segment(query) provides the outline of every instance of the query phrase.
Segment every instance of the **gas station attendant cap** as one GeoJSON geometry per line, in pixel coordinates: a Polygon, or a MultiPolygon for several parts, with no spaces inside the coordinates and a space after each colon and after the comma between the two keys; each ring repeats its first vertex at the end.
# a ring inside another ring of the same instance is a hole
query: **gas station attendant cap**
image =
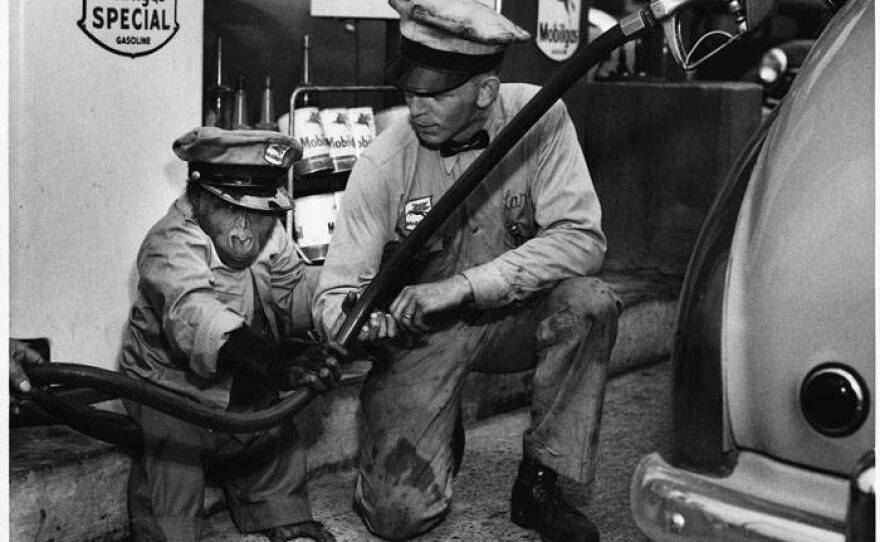
{"type": "Polygon", "coordinates": [[[234,205],[261,211],[285,211],[292,209],[292,201],[286,189],[286,174],[291,165],[302,157],[302,146],[293,138],[277,132],[258,130],[224,130],[213,127],[196,127],[174,141],[172,148],[177,156],[189,164],[188,180],[199,184],[209,192],[234,205]]]}
{"type": "Polygon", "coordinates": [[[439,93],[459,86],[476,74],[488,72],[501,64],[505,48],[512,43],[530,40],[530,34],[491,8],[477,0],[389,0],[390,5],[400,14],[400,31],[402,36],[399,56],[389,67],[386,72],[387,79],[402,90],[422,94],[439,93]]]}

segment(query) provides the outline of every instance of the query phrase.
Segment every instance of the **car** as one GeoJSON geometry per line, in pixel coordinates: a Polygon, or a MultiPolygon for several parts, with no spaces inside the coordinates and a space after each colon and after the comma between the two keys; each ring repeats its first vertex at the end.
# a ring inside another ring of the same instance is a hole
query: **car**
{"type": "Polygon", "coordinates": [[[672,427],[670,448],[644,456],[632,477],[630,502],[636,526],[652,541],[781,540],[794,542],[874,540],[875,350],[875,288],[874,0],[848,0],[833,17],[813,45],[789,91],[748,144],[710,209],[690,259],[679,301],[678,320],[672,351],[672,427]]]}

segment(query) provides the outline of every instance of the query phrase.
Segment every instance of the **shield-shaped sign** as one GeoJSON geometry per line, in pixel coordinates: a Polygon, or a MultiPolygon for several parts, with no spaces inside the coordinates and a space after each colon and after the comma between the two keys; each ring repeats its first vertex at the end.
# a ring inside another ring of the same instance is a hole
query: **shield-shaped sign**
{"type": "Polygon", "coordinates": [[[536,39],[536,44],[543,53],[550,58],[557,61],[562,61],[571,57],[577,49],[580,41],[581,0],[539,0],[538,7],[538,17],[536,39]]]}
{"type": "Polygon", "coordinates": [[[170,41],[180,28],[177,19],[177,0],[83,0],[83,13],[77,24],[89,38],[102,47],[116,54],[133,58],[150,54],[158,50],[170,41]]]}

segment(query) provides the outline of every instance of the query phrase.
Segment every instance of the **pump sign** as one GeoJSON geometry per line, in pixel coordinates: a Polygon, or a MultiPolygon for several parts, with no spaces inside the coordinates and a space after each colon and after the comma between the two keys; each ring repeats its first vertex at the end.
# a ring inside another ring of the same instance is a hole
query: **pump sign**
{"type": "Polygon", "coordinates": [[[571,57],[577,49],[580,39],[581,0],[539,0],[536,39],[536,43],[540,50],[549,58],[556,61],[562,61],[571,57]]]}
{"type": "Polygon", "coordinates": [[[150,54],[159,49],[171,40],[180,27],[177,21],[177,0],[83,0],[83,14],[77,25],[97,44],[113,53],[133,58],[150,54]]]}

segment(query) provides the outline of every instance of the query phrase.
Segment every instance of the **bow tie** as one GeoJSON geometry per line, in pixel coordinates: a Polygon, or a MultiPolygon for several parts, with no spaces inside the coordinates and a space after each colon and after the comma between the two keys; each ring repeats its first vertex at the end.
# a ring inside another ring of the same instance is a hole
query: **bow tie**
{"type": "Polygon", "coordinates": [[[484,129],[475,133],[469,140],[462,142],[449,141],[439,146],[439,151],[442,157],[449,157],[468,150],[482,149],[488,146],[489,142],[489,136],[486,130],[484,129]]]}

